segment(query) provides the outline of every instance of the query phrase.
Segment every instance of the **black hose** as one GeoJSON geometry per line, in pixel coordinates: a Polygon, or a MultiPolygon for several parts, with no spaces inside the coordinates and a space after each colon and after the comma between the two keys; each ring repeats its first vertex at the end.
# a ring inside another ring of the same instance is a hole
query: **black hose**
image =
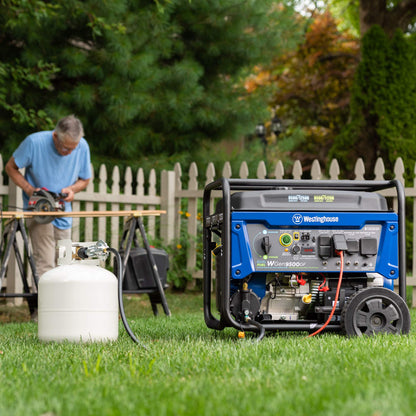
{"type": "Polygon", "coordinates": [[[265,334],[265,329],[263,325],[256,321],[251,319],[252,318],[247,317],[246,320],[246,321],[257,328],[259,333],[256,339],[257,342],[259,342],[264,338],[265,334]]]}
{"type": "Polygon", "coordinates": [[[123,276],[123,270],[121,257],[118,251],[112,248],[106,249],[111,252],[115,255],[117,268],[117,273],[116,273],[118,280],[118,291],[119,309],[121,318],[126,331],[134,342],[140,345],[142,348],[147,349],[147,347],[138,340],[132,331],[127,321],[124,309],[123,298],[122,284],[123,276]]]}

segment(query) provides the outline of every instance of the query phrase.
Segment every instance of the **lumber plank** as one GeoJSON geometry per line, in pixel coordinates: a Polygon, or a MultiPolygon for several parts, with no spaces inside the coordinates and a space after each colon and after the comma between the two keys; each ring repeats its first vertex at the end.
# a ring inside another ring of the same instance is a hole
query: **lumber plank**
{"type": "Polygon", "coordinates": [[[90,217],[130,217],[153,216],[159,216],[167,212],[163,210],[130,210],[108,211],[96,211],[80,211],[64,212],[60,211],[48,212],[26,211],[0,211],[0,218],[6,219],[15,218],[33,218],[37,216],[45,216],[57,218],[60,217],[71,217],[75,218],[90,217]]]}

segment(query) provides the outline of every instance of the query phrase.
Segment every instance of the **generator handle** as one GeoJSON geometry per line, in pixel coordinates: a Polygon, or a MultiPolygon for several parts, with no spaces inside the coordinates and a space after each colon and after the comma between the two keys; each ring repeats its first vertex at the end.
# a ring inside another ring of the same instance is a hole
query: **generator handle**
{"type": "MultiPolygon", "coordinates": [[[[211,274],[211,249],[210,245],[212,232],[203,224],[203,295],[204,317],[206,323],[209,328],[220,330],[224,328],[224,327],[220,325],[220,321],[213,316],[211,310],[211,287],[212,283],[211,274]]],[[[211,183],[205,187],[203,197],[203,215],[204,221],[210,213],[211,190],[213,187],[213,183],[211,183]]]]}
{"type": "Polygon", "coordinates": [[[364,180],[323,180],[303,179],[299,180],[293,179],[243,179],[221,178],[207,185],[208,188],[212,186],[212,190],[216,189],[221,190],[223,181],[228,182],[231,190],[237,190],[241,191],[246,190],[273,190],[288,187],[292,189],[308,189],[312,188],[323,189],[347,190],[352,191],[356,190],[372,192],[396,187],[398,195],[400,191],[398,187],[402,186],[401,182],[395,179],[382,181],[364,180]]]}
{"type": "MultiPolygon", "coordinates": [[[[206,323],[209,328],[221,330],[226,326],[230,326],[244,330],[254,331],[259,333],[259,341],[264,335],[264,331],[262,325],[258,323],[239,323],[231,316],[229,301],[230,297],[231,265],[231,256],[229,250],[225,250],[221,256],[222,266],[225,278],[216,282],[223,294],[220,307],[221,311],[221,320],[216,319],[212,314],[211,309],[211,244],[210,246],[212,232],[204,223],[203,230],[204,245],[203,252],[204,257],[203,280],[203,288],[204,318],[206,323]]],[[[220,179],[207,185],[204,190],[203,203],[203,215],[204,221],[210,214],[211,191],[216,190],[222,190],[223,210],[223,219],[221,223],[221,238],[223,246],[229,247],[231,242],[231,191],[230,180],[226,178],[220,178],[220,179]]]]}
{"type": "Polygon", "coordinates": [[[405,228],[406,230],[405,221],[405,193],[403,184],[399,180],[395,179],[391,181],[392,185],[396,188],[397,198],[398,204],[397,211],[399,226],[398,240],[399,256],[399,294],[406,302],[406,285],[407,287],[406,278],[406,243],[405,228]]]}

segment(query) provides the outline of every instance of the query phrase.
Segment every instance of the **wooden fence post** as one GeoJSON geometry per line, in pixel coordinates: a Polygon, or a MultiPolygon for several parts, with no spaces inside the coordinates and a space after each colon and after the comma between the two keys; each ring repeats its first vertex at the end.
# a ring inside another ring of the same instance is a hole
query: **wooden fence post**
{"type": "MultiPolygon", "coordinates": [[[[110,235],[110,239],[111,243],[109,243],[111,247],[118,249],[118,245],[120,225],[120,217],[112,217],[110,220],[110,228],[111,232],[110,235]]],[[[112,180],[111,195],[120,195],[120,174],[119,167],[115,166],[113,170],[112,176],[112,180]]],[[[120,204],[113,203],[111,206],[111,210],[116,211],[120,209],[120,204]]]]}
{"type": "MultiPolygon", "coordinates": [[[[23,293],[23,285],[20,276],[19,268],[18,267],[14,250],[11,250],[6,276],[7,282],[6,293],[23,293]]],[[[15,185],[12,181],[10,181],[9,188],[9,192],[8,199],[9,207],[14,207],[13,209],[24,207],[23,206],[22,190],[15,185]]],[[[20,252],[23,253],[23,241],[20,234],[16,234],[16,241],[20,252]]],[[[23,298],[16,298],[8,301],[9,304],[20,305],[23,303],[23,298]]]]}
{"type": "Polygon", "coordinates": [[[175,218],[176,214],[175,209],[175,172],[163,170],[161,177],[161,191],[160,195],[161,199],[161,210],[165,210],[167,214],[163,214],[160,219],[161,233],[161,237],[164,244],[170,244],[174,240],[175,236],[175,218]]]}

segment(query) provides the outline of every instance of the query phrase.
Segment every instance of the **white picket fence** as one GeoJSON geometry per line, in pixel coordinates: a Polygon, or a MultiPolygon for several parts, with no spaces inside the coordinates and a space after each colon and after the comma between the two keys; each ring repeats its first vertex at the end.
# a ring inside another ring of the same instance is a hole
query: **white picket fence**
{"type": "MultiPolygon", "coordinates": [[[[160,217],[149,217],[144,220],[149,238],[159,238],[166,244],[177,241],[182,226],[186,228],[190,242],[187,253],[186,269],[197,279],[202,277],[202,271],[197,269],[197,252],[196,247],[198,239],[202,239],[201,230],[201,212],[203,192],[205,185],[220,177],[258,178],[263,179],[267,177],[279,179],[291,178],[299,180],[305,175],[300,161],[296,161],[290,173],[286,173],[282,162],[278,161],[272,171],[268,173],[264,162],[259,161],[256,172],[249,172],[247,163],[243,162],[236,173],[232,171],[230,162],[225,163],[220,173],[216,171],[213,163],[209,163],[204,173],[200,175],[196,164],[192,162],[187,173],[187,184],[182,181],[183,173],[181,165],[177,163],[171,170],[160,173],[159,185],[156,171],[152,169],[146,179],[142,168],[138,169],[134,179],[131,166],[126,169],[122,179],[118,166],[109,173],[104,165],[100,166],[98,177],[91,181],[87,189],[77,194],[73,206],[73,210],[162,209],[168,212],[160,217]]],[[[72,237],[73,241],[95,241],[100,238],[113,247],[118,248],[124,221],[122,217],[74,219],[72,237]]],[[[6,185],[2,155],[0,155],[0,172],[4,174],[2,180],[0,176],[0,199],[5,209],[11,210],[22,205],[21,192],[12,184],[6,185]],[[4,205],[7,196],[8,206],[4,205]]],[[[372,173],[365,172],[363,160],[359,159],[355,162],[354,175],[356,180],[370,179],[385,180],[385,169],[382,159],[378,159],[372,173]]],[[[338,162],[334,159],[330,164],[327,176],[316,159],[313,163],[309,175],[313,180],[326,179],[337,180],[342,178],[338,162]]],[[[21,283],[15,266],[11,260],[6,280],[2,286],[2,290],[15,293],[21,291],[21,283]]],[[[408,284],[413,286],[413,302],[416,307],[416,244],[412,249],[412,274],[408,279],[408,284]]],[[[407,217],[416,218],[416,178],[412,187],[405,187],[406,196],[413,198],[413,212],[407,213],[407,217]]],[[[397,158],[394,168],[394,178],[399,180],[404,184],[404,165],[402,159],[397,158]]],[[[416,241],[416,227],[413,227],[413,241],[416,241]]],[[[384,192],[387,197],[394,194],[388,190],[384,192]]]]}

